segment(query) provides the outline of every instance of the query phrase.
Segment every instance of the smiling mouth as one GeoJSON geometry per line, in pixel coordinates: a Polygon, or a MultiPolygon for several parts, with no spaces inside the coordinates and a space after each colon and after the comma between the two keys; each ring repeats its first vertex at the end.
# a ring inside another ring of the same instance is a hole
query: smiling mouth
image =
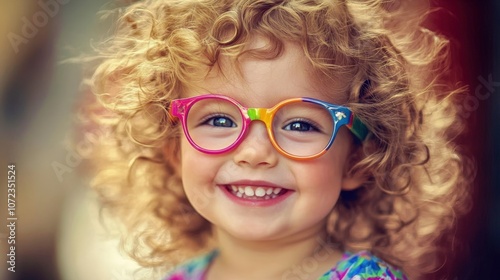
{"type": "Polygon", "coordinates": [[[278,187],[260,187],[262,186],[257,187],[251,186],[231,185],[227,185],[226,188],[229,192],[237,197],[245,199],[254,200],[267,200],[274,199],[286,193],[288,190],[278,187]]]}

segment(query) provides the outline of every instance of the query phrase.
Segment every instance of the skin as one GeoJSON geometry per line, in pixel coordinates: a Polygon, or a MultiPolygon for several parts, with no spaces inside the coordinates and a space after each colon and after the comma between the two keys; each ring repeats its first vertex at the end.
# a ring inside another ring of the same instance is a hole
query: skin
{"type": "MultiPolygon", "coordinates": [[[[185,137],[181,137],[181,170],[185,192],[193,206],[200,214],[213,224],[213,229],[220,253],[210,267],[206,276],[208,280],[217,279],[316,279],[332,268],[341,257],[341,252],[325,244],[326,236],[326,219],[338,200],[341,189],[351,189],[357,186],[359,179],[347,177],[347,162],[353,148],[352,135],[345,127],[340,130],[333,145],[326,154],[313,160],[297,161],[282,155],[272,146],[263,123],[253,122],[247,136],[238,147],[224,154],[212,155],[202,153],[194,149],[187,141],[185,137]],[[285,200],[275,205],[263,207],[255,207],[240,205],[229,199],[222,189],[226,185],[239,180],[260,180],[282,186],[292,192],[285,200]]],[[[268,60],[245,57],[239,61],[240,76],[226,59],[220,62],[224,75],[214,69],[205,79],[184,96],[193,96],[209,93],[223,94],[231,97],[247,107],[271,107],[284,99],[307,96],[339,104],[346,99],[345,86],[341,81],[323,88],[311,73],[313,72],[300,47],[286,42],[284,53],[276,59],[268,60]]],[[[251,47],[265,46],[265,41],[256,39],[251,47]]]]}

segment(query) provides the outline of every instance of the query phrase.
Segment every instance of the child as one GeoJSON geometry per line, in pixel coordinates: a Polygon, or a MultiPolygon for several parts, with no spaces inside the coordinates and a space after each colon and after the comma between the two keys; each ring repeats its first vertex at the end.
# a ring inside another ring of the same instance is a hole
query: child
{"type": "Polygon", "coordinates": [[[467,199],[464,160],[451,140],[461,128],[453,98],[460,90],[446,85],[447,41],[421,26],[426,8],[423,1],[221,0],[151,0],[135,3],[121,12],[115,35],[101,47],[102,62],[89,82],[99,102],[87,108],[98,126],[113,133],[114,137],[101,140],[91,156],[99,171],[93,185],[99,194],[105,209],[121,218],[127,230],[122,243],[141,265],[167,270],[166,279],[423,279],[443,265],[442,253],[447,244],[443,234],[452,228],[456,215],[463,213],[467,199]]]}

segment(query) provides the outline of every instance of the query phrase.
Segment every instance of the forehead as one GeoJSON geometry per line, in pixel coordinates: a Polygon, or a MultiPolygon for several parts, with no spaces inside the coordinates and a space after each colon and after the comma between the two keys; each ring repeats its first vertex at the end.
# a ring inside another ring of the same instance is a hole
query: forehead
{"type": "MultiPolygon", "coordinates": [[[[195,83],[193,89],[187,91],[187,95],[192,96],[210,93],[228,95],[246,106],[265,107],[271,107],[277,103],[286,99],[300,97],[312,97],[334,103],[341,104],[347,100],[347,79],[339,78],[327,78],[314,68],[306,56],[301,46],[297,44],[286,42],[282,53],[274,58],[267,58],[257,57],[249,53],[241,55],[237,60],[224,55],[220,57],[217,65],[213,67],[202,81],[195,83]]],[[[268,47],[268,41],[258,37],[249,43],[248,48],[254,50],[262,49],[268,47]]]]}

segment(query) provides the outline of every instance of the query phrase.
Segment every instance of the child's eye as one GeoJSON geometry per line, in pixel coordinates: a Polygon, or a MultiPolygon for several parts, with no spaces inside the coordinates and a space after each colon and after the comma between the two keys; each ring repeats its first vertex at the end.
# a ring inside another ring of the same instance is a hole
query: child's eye
{"type": "Polygon", "coordinates": [[[294,121],[289,123],[283,127],[284,130],[295,131],[303,132],[314,131],[319,131],[318,127],[306,121],[294,121]]]}
{"type": "Polygon", "coordinates": [[[204,124],[216,127],[236,127],[236,125],[230,118],[223,116],[213,116],[204,120],[203,123],[204,124]]]}

